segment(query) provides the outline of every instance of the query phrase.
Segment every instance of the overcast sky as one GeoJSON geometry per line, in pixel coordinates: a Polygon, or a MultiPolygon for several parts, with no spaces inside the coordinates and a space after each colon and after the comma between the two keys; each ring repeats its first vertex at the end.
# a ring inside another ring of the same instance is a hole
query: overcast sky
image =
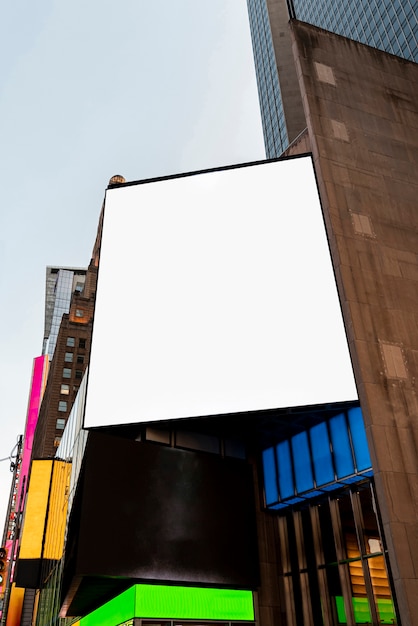
{"type": "MultiPolygon", "coordinates": [[[[0,28],[0,292],[2,301],[0,311],[0,458],[7,457],[24,428],[33,358],[41,354],[44,316],[45,267],[49,265],[87,267],[93,246],[101,204],[109,178],[116,173],[133,180],[262,159],[264,155],[246,4],[244,0],[121,0],[116,4],[107,0],[95,0],[64,2],[57,0],[18,0],[3,10],[0,28]]],[[[11,482],[8,461],[0,463],[0,532],[3,526],[11,482]]]]}

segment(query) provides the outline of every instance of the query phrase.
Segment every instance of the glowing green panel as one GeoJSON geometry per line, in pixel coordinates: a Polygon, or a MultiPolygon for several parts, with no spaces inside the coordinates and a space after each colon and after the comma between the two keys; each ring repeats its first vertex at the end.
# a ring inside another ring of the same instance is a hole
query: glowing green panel
{"type": "Polygon", "coordinates": [[[80,620],[80,626],[115,626],[124,622],[134,617],[135,607],[135,585],[129,589],[97,609],[85,617],[80,620]]]}
{"type": "Polygon", "coordinates": [[[81,619],[80,626],[115,626],[134,617],[143,618],[229,620],[254,621],[253,599],[251,591],[152,585],[141,584],[133,587],[115,598],[87,616],[81,619]]]}
{"type": "MultiPolygon", "coordinates": [[[[355,624],[371,623],[371,618],[369,604],[367,598],[352,598],[355,620],[355,624]]],[[[391,624],[395,623],[396,619],[393,603],[391,599],[377,599],[377,605],[380,621],[379,623],[386,624],[391,624]]],[[[335,599],[339,624],[347,624],[347,620],[342,596],[336,596],[335,599]]]]}
{"type": "Polygon", "coordinates": [[[371,616],[368,598],[364,598],[352,597],[354,612],[355,623],[372,623],[371,616]]]}
{"type": "Polygon", "coordinates": [[[254,616],[252,592],[244,591],[204,588],[198,588],[171,586],[136,585],[136,616],[169,618],[229,620],[253,620],[254,616]]]}
{"type": "Polygon", "coordinates": [[[390,599],[378,599],[377,602],[378,611],[380,620],[382,624],[394,624],[396,621],[396,617],[392,600],[390,599]]]}
{"type": "Polygon", "coordinates": [[[335,600],[338,618],[338,623],[341,624],[345,624],[347,623],[347,619],[345,611],[344,603],[343,598],[342,596],[335,596],[335,600]]]}

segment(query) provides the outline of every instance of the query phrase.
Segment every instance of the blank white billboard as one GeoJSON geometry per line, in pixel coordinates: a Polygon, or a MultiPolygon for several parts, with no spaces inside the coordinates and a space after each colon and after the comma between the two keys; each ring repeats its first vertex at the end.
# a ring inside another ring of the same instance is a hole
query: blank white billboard
{"type": "Polygon", "coordinates": [[[357,400],[356,390],[311,159],[305,157],[128,185],[106,191],[103,232],[84,427],[112,425],[357,400]]]}

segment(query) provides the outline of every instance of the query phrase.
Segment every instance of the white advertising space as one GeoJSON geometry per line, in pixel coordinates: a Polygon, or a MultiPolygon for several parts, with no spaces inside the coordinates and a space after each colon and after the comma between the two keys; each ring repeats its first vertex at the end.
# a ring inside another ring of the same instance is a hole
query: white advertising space
{"type": "Polygon", "coordinates": [[[103,231],[84,427],[92,427],[290,407],[355,400],[357,395],[312,164],[310,156],[140,183],[109,189],[106,194],[103,231]]]}

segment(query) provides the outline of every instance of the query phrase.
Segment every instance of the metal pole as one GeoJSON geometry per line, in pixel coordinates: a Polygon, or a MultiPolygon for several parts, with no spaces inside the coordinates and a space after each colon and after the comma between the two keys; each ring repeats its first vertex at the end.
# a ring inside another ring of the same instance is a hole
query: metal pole
{"type": "Polygon", "coordinates": [[[11,467],[13,475],[9,503],[3,537],[3,546],[6,542],[12,519],[11,515],[14,515],[13,522],[13,536],[10,554],[7,555],[10,559],[9,567],[7,569],[6,579],[4,587],[4,594],[2,616],[0,624],[4,626],[6,622],[11,590],[11,577],[14,570],[14,558],[18,533],[18,521],[15,516],[20,509],[16,500],[18,491],[19,476],[22,457],[23,436],[19,436],[15,463],[11,467]]]}
{"type": "Polygon", "coordinates": [[[286,0],[288,9],[289,19],[296,19],[296,14],[293,2],[293,0],[286,0]]]}

